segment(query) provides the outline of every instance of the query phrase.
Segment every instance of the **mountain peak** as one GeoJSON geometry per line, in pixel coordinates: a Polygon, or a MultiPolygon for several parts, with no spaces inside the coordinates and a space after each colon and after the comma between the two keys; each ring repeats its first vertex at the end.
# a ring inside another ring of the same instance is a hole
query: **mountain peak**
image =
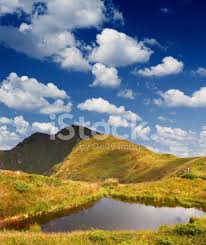
{"type": "Polygon", "coordinates": [[[67,127],[59,131],[52,140],[48,134],[37,132],[25,139],[12,149],[8,151],[2,152],[0,155],[0,166],[2,169],[15,170],[19,170],[27,172],[37,173],[41,174],[49,171],[52,166],[64,160],[65,157],[67,157],[77,143],[83,139],[81,133],[83,133],[87,138],[92,136],[98,133],[88,128],[82,126],[76,125],[68,125],[67,127]],[[73,128],[73,137],[67,137],[62,140],[59,134],[67,136],[73,128]]]}

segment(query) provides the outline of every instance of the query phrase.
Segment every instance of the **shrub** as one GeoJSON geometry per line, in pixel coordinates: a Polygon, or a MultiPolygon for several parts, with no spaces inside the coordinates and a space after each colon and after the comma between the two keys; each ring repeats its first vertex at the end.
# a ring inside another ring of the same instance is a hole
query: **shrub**
{"type": "Polygon", "coordinates": [[[189,221],[189,223],[195,223],[198,219],[194,217],[191,217],[189,221]]]}
{"type": "Polygon", "coordinates": [[[189,224],[180,225],[176,225],[174,229],[174,232],[178,234],[179,235],[189,235],[193,236],[198,235],[202,235],[206,233],[206,230],[201,227],[198,226],[193,223],[187,223],[189,224]]]}
{"type": "Polygon", "coordinates": [[[22,193],[26,192],[30,189],[28,185],[21,182],[17,182],[15,185],[15,190],[21,193],[22,193]]]}
{"type": "Polygon", "coordinates": [[[104,232],[100,230],[97,230],[89,234],[89,240],[93,242],[101,242],[105,241],[105,233],[104,232]]]}
{"type": "Polygon", "coordinates": [[[117,178],[109,178],[105,180],[104,179],[103,186],[106,187],[110,186],[114,186],[118,185],[119,181],[117,178]]]}
{"type": "Polygon", "coordinates": [[[192,173],[188,173],[184,174],[180,177],[187,179],[197,179],[198,177],[198,176],[192,173]]]}
{"type": "Polygon", "coordinates": [[[34,224],[30,226],[29,231],[32,232],[37,232],[35,233],[41,232],[41,228],[40,225],[36,224],[34,224]]]}
{"type": "Polygon", "coordinates": [[[176,241],[175,242],[172,238],[168,237],[164,237],[161,236],[157,237],[157,239],[156,244],[159,245],[178,245],[176,241]]]}

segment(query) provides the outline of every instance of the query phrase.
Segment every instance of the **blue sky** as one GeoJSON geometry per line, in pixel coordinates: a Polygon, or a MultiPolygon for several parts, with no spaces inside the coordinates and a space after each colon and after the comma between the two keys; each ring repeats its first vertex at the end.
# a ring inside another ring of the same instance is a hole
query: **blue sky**
{"type": "Polygon", "coordinates": [[[130,125],[132,118],[137,120],[136,126],[132,129],[137,137],[133,141],[140,143],[157,151],[167,152],[183,156],[206,155],[206,123],[205,119],[206,97],[206,34],[204,30],[206,21],[205,13],[206,5],[205,1],[183,0],[144,0],[137,1],[109,0],[105,1],[97,0],[51,0],[33,1],[20,0],[16,1],[6,0],[0,0],[0,149],[9,149],[35,131],[49,132],[60,127],[55,120],[50,119],[50,114],[55,114],[57,119],[63,113],[70,113],[75,117],[67,123],[77,122],[80,116],[84,116],[86,120],[91,122],[91,127],[96,122],[102,121],[107,122],[112,126],[119,126],[119,132],[130,132],[130,125]]]}

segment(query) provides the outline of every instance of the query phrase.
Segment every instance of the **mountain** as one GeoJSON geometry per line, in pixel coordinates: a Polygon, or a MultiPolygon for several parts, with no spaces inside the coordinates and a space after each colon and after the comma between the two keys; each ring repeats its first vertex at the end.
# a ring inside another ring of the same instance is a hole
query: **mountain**
{"type": "Polygon", "coordinates": [[[153,152],[142,146],[110,135],[103,135],[89,129],[75,125],[71,125],[54,135],[55,140],[51,140],[49,135],[40,133],[36,133],[27,138],[11,150],[0,152],[0,168],[8,170],[18,170],[30,173],[35,173],[49,175],[53,175],[58,178],[94,182],[103,181],[111,178],[115,178],[124,183],[130,183],[159,180],[175,176],[184,176],[188,178],[195,178],[197,177],[206,178],[206,158],[179,158],[175,156],[167,154],[161,154],[153,152]],[[68,135],[68,131],[74,130],[74,135],[71,139],[63,140],[59,138],[59,134],[68,135]],[[81,140],[80,131],[85,133],[86,139],[81,140]],[[94,135],[98,137],[91,137],[94,135]]]}
{"type": "MultiPolygon", "coordinates": [[[[179,158],[175,156],[167,154],[159,154],[151,151],[140,145],[134,144],[126,140],[122,140],[112,136],[105,137],[105,135],[101,135],[99,140],[92,138],[80,142],[74,147],[69,155],[65,158],[63,162],[55,166],[53,169],[54,176],[64,179],[68,179],[92,182],[103,181],[110,178],[117,178],[120,182],[129,183],[157,180],[164,179],[173,176],[183,175],[189,172],[194,168],[197,170],[197,161],[201,169],[200,173],[203,173],[202,168],[204,160],[197,158],[179,158]]],[[[206,177],[206,167],[203,171],[206,177]]]]}
{"type": "Polygon", "coordinates": [[[0,168],[10,170],[18,170],[26,172],[42,174],[49,172],[53,165],[63,161],[65,157],[67,157],[77,143],[82,140],[81,139],[79,131],[84,132],[87,137],[90,137],[94,134],[98,133],[87,128],[75,125],[71,125],[63,129],[52,137],[56,140],[51,140],[49,135],[41,133],[34,133],[29,137],[25,139],[15,147],[8,151],[0,151],[0,168]],[[72,139],[62,140],[58,137],[59,134],[68,135],[68,131],[74,130],[74,136],[72,139]]]}

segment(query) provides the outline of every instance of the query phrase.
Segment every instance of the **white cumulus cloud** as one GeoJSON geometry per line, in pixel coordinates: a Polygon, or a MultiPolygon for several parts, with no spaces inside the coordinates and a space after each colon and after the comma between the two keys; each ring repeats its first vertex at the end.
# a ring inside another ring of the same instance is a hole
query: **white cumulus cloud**
{"type": "Polygon", "coordinates": [[[200,67],[195,71],[195,74],[205,77],[206,77],[206,68],[200,67]]]}
{"type": "Polygon", "coordinates": [[[0,126],[0,149],[3,150],[8,150],[10,149],[17,144],[20,140],[20,139],[19,135],[14,132],[10,131],[6,125],[2,125],[4,126],[0,126]]]}
{"type": "Polygon", "coordinates": [[[113,6],[108,6],[104,1],[100,0],[45,0],[41,1],[35,0],[0,0],[0,15],[1,15],[23,11],[28,15],[29,24],[24,22],[19,27],[9,26],[0,26],[0,43],[2,43],[6,46],[23,53],[31,57],[39,59],[49,59],[59,64],[63,69],[70,70],[87,71],[91,68],[87,60],[87,56],[84,45],[82,42],[76,39],[73,33],[76,29],[89,28],[99,28],[106,21],[113,19],[123,21],[122,14],[113,6]],[[111,14],[107,14],[108,11],[111,14]]]}
{"type": "Polygon", "coordinates": [[[177,89],[171,89],[165,92],[160,93],[161,98],[160,99],[156,99],[155,102],[158,105],[165,105],[171,107],[192,107],[196,108],[200,107],[206,107],[206,87],[203,87],[198,90],[194,92],[191,96],[187,95],[183,92],[177,89]]]}
{"type": "Polygon", "coordinates": [[[94,65],[92,69],[92,73],[95,77],[95,79],[92,84],[91,86],[109,87],[113,88],[117,87],[121,84],[121,80],[118,76],[118,72],[116,68],[112,67],[108,67],[102,64],[98,63],[94,65]]]}
{"type": "Polygon", "coordinates": [[[0,117],[0,124],[7,125],[12,124],[12,120],[10,118],[6,117],[0,117]]]}
{"type": "Polygon", "coordinates": [[[170,56],[163,58],[162,63],[155,66],[153,66],[149,68],[139,69],[141,70],[137,71],[137,74],[148,77],[155,76],[160,77],[170,75],[177,74],[183,71],[184,65],[182,61],[178,61],[178,60],[170,56]]]}
{"type": "Polygon", "coordinates": [[[47,114],[52,113],[56,113],[67,112],[71,111],[71,104],[69,101],[68,103],[69,97],[65,91],[57,88],[53,83],[49,83],[45,85],[33,78],[29,78],[26,76],[19,77],[16,73],[12,73],[1,83],[0,90],[0,102],[13,109],[22,110],[33,111],[37,113],[47,114]],[[49,102],[48,98],[53,100],[53,102],[49,102]],[[68,102],[66,104],[64,100],[68,102]]]}
{"type": "Polygon", "coordinates": [[[119,96],[117,97],[120,97],[133,100],[134,98],[135,100],[135,94],[132,89],[124,89],[120,91],[119,91],[117,95],[119,96]]]}
{"type": "Polygon", "coordinates": [[[150,135],[151,129],[149,126],[145,126],[145,123],[142,123],[135,127],[133,133],[136,134],[138,140],[139,137],[140,139],[145,141],[150,139],[150,135]]]}
{"type": "Polygon", "coordinates": [[[129,123],[128,120],[121,116],[119,116],[111,115],[110,117],[109,115],[108,123],[109,125],[119,127],[125,127],[125,128],[129,127],[129,123]]]}
{"type": "Polygon", "coordinates": [[[197,142],[197,137],[195,133],[189,130],[188,131],[180,128],[176,128],[166,127],[160,125],[156,125],[156,129],[155,133],[151,135],[151,139],[155,142],[161,146],[169,153],[175,154],[180,156],[184,156],[195,155],[197,148],[196,150],[197,142]]]}
{"type": "Polygon", "coordinates": [[[30,123],[24,119],[25,118],[21,115],[13,118],[4,117],[0,117],[0,150],[8,150],[12,148],[20,142],[25,138],[30,136],[32,133],[37,132],[46,133],[52,135],[57,133],[59,129],[59,128],[54,125],[53,123],[49,122],[37,122],[30,123]]]}
{"type": "Polygon", "coordinates": [[[41,122],[35,122],[33,123],[32,124],[32,130],[36,132],[48,133],[48,134],[52,135],[57,133],[59,129],[51,123],[47,122],[49,123],[41,122]]]}
{"type": "Polygon", "coordinates": [[[117,106],[110,103],[106,100],[105,100],[100,97],[101,98],[94,98],[88,99],[84,102],[79,104],[78,107],[81,110],[91,111],[92,112],[103,113],[111,115],[120,115],[126,119],[128,120],[135,121],[140,121],[141,119],[141,117],[135,113],[129,110],[127,111],[124,106],[117,107],[117,106]]]}
{"type": "Polygon", "coordinates": [[[97,35],[96,40],[97,45],[92,51],[90,55],[90,60],[93,62],[99,62],[109,66],[115,66],[113,67],[132,65],[130,64],[146,62],[150,59],[150,57],[153,52],[142,43],[124,33],[118,32],[117,30],[105,28],[102,33],[97,35]]]}

